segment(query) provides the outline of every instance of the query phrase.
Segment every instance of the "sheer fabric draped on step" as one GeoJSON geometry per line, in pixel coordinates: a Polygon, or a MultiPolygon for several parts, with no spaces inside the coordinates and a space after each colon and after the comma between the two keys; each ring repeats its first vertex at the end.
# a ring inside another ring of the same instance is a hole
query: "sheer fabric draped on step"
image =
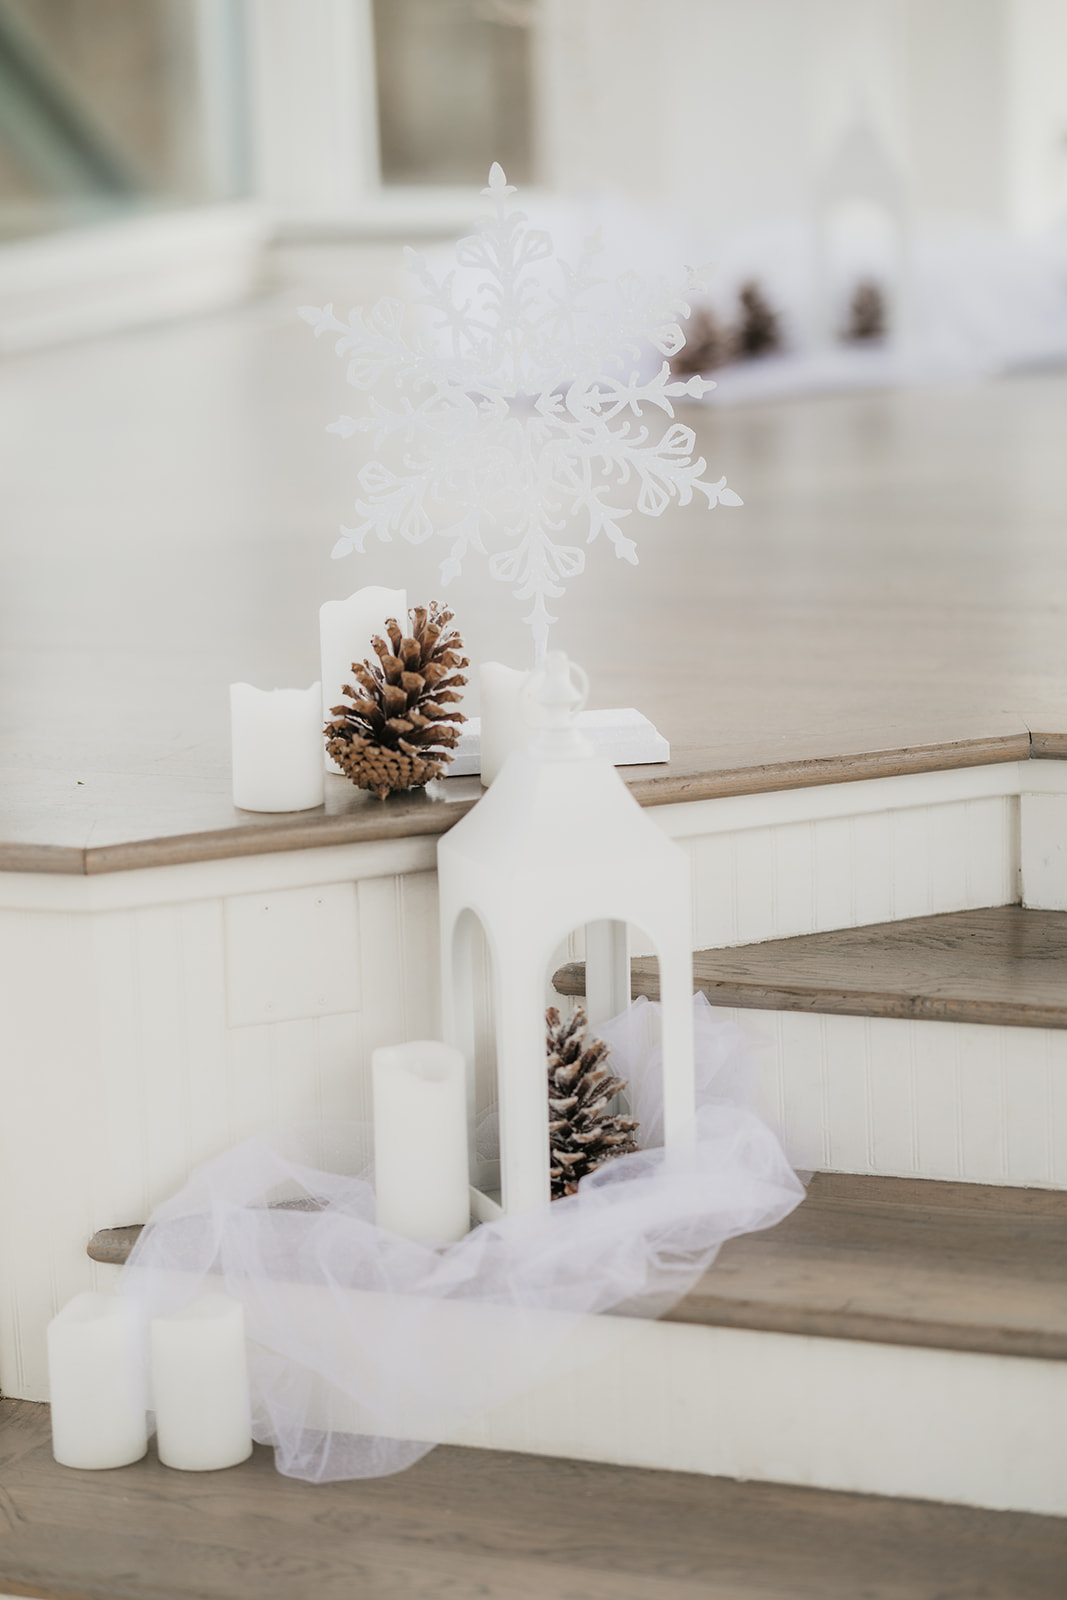
{"type": "Polygon", "coordinates": [[[309,1125],[251,1139],[196,1170],[183,1190],[155,1211],[124,1271],[119,1291],[136,1299],[144,1318],[175,1310],[209,1287],[222,1287],[244,1304],[250,1343],[254,1437],[274,1447],[280,1472],[312,1481],[381,1475],[404,1469],[440,1441],[475,1437],[480,1415],[577,1364],[574,1335],[579,1318],[614,1311],[598,1331],[598,1348],[607,1349],[631,1336],[634,1316],[659,1315],[688,1292],[729,1237],[776,1224],[804,1195],[775,1137],[750,1105],[754,1080],[741,1033],[695,997],[698,1091],[693,1141],[668,1157],[657,1146],[658,1005],[642,999],[596,1031],[611,1044],[613,1068],[630,1081],[629,1097],[647,1147],[611,1162],[584,1179],[577,1194],[538,1211],[479,1226],[457,1243],[437,1247],[408,1241],[376,1227],[370,1128],[367,1124],[309,1125]]]}

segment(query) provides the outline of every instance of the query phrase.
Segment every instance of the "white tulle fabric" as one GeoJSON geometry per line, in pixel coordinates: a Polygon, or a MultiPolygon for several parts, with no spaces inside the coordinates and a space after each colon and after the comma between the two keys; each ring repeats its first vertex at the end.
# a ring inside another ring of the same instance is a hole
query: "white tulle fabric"
{"type": "Polygon", "coordinates": [[[480,1415],[550,1377],[555,1385],[580,1358],[570,1353],[577,1320],[591,1313],[616,1312],[604,1325],[605,1347],[634,1329],[623,1317],[659,1315],[690,1289],[727,1238],[772,1225],[792,1210],[804,1194],[775,1137],[751,1107],[752,1078],[742,1033],[695,997],[698,1086],[695,1141],[681,1153],[657,1149],[659,1006],[643,1000],[595,1031],[611,1045],[613,1066],[630,1080],[629,1098],[647,1148],[616,1160],[583,1180],[577,1194],[538,1211],[477,1227],[458,1243],[434,1247],[405,1240],[376,1227],[370,1127],[360,1124],[304,1127],[249,1140],[197,1170],[181,1192],[154,1212],[124,1270],[119,1291],[136,1299],[144,1319],[178,1309],[205,1289],[222,1287],[244,1304],[250,1341],[254,1438],[274,1446],[280,1472],[314,1482],[401,1471],[442,1440],[476,1439],[480,1415]]]}

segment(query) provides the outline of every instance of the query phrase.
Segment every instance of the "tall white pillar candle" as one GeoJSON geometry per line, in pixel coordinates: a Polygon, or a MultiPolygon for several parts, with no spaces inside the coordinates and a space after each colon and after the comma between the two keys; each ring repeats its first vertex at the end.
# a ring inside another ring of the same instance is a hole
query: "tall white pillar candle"
{"type": "Polygon", "coordinates": [[[233,800],[236,807],[256,812],[284,812],[304,810],[322,805],[324,798],[323,750],[324,746],[320,685],[316,682],[310,689],[261,691],[245,683],[231,685],[231,713],[233,768],[233,800]]]}
{"type": "Polygon", "coordinates": [[[151,1387],[156,1417],[158,1455],[164,1465],[188,1471],[210,1471],[237,1465],[251,1454],[249,1386],[243,1305],[223,1293],[201,1294],[178,1314],[154,1319],[150,1325],[151,1387]]]}
{"type": "Polygon", "coordinates": [[[132,1304],[112,1294],[84,1293],[72,1299],[47,1327],[53,1453],[57,1462],[68,1467],[94,1469],[116,1468],[139,1460],[147,1449],[145,1376],[136,1313],[132,1304]]]}
{"type": "Polygon", "coordinates": [[[511,753],[526,746],[534,733],[526,718],[523,691],[531,674],[494,662],[487,662],[480,667],[479,676],[481,707],[480,738],[482,786],[489,786],[511,753]]]}
{"type": "MultiPolygon", "coordinates": [[[[374,635],[384,636],[386,620],[394,616],[403,630],[407,628],[407,602],[405,590],[374,586],[369,586],[357,591],[346,600],[324,603],[320,608],[320,631],[322,710],[323,724],[331,719],[333,707],[342,703],[342,688],[351,682],[351,665],[372,656],[371,639],[374,635]]],[[[327,769],[336,772],[341,770],[327,753],[325,758],[327,769]]]]}
{"type": "Polygon", "coordinates": [[[467,1123],[466,1064],[461,1051],[438,1041],[418,1041],[372,1051],[375,1171],[378,1222],[381,1227],[415,1241],[453,1241],[469,1231],[470,1210],[467,1123]]]}

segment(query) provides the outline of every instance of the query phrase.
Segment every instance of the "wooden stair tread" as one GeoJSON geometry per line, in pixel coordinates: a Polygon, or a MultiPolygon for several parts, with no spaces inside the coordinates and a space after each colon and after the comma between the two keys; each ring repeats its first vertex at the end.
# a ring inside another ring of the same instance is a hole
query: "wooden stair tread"
{"type": "MultiPolygon", "coordinates": [[[[707,1274],[666,1319],[680,1322],[1067,1361],[1067,1193],[921,1180],[816,1173],[802,1206],[777,1227],[728,1242],[707,1274]]],[[[125,1259],[139,1228],[103,1229],[88,1245],[92,1258],[115,1263],[125,1259]]]]}
{"type": "Polygon", "coordinates": [[[802,1205],[775,1228],[730,1241],[691,1294],[667,1315],[674,1321],[1067,1361],[1067,1193],[919,1180],[816,1173],[802,1205]]]}
{"type": "MultiPolygon", "coordinates": [[[[734,1007],[1062,1029],[1067,1027],[1067,912],[1035,910],[1009,905],[909,919],[695,953],[694,982],[713,1004],[734,1007]]],[[[632,962],[632,993],[658,999],[658,968],[654,958],[638,958],[632,962]]],[[[585,994],[584,962],[561,967],[553,980],[559,993],[585,994]]]]}
{"type": "Polygon", "coordinates": [[[278,1476],[269,1450],[260,1447],[239,1467],[202,1477],[163,1469],[153,1453],[130,1467],[95,1473],[60,1468],[51,1457],[47,1406],[5,1399],[0,1410],[0,1591],[63,1600],[287,1600],[299,1595],[331,1600],[482,1596],[482,1600],[578,1600],[871,1600],[929,1600],[934,1594],[1000,1600],[1062,1600],[1067,1554],[1066,1519],[516,1454],[442,1446],[404,1473],[382,1479],[309,1485],[278,1476]]]}

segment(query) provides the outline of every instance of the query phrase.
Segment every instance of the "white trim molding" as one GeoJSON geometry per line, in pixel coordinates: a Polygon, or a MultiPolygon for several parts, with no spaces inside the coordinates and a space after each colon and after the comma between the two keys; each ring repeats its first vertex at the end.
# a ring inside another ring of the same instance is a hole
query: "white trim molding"
{"type": "Polygon", "coordinates": [[[0,251],[0,355],[81,338],[113,333],[124,328],[217,310],[244,300],[260,277],[263,250],[271,234],[271,221],[262,207],[245,201],[128,217],[7,244],[0,251]]]}

